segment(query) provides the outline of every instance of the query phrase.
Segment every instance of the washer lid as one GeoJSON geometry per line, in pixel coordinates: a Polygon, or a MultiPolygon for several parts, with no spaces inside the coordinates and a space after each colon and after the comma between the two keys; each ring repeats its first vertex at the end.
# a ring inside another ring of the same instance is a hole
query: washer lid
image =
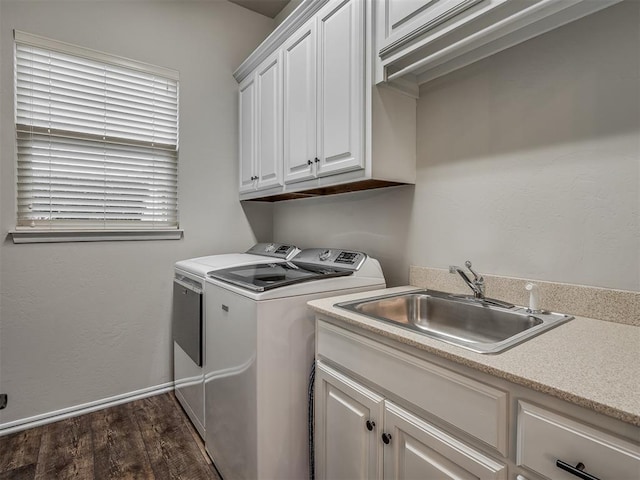
{"type": "Polygon", "coordinates": [[[353,274],[353,270],[349,269],[330,267],[322,265],[302,265],[289,262],[269,263],[238,266],[209,272],[208,277],[238,286],[256,292],[261,292],[289,285],[316,280],[335,277],[348,276],[353,274]]]}
{"type": "Polygon", "coordinates": [[[176,263],[175,268],[204,278],[209,271],[241,265],[263,263],[289,260],[300,251],[297,247],[289,245],[274,243],[258,243],[252,247],[245,253],[235,253],[211,255],[183,260],[176,263]]]}
{"type": "Polygon", "coordinates": [[[277,260],[271,257],[261,256],[244,253],[236,253],[232,254],[223,254],[201,257],[180,261],[175,264],[175,268],[204,278],[209,271],[235,266],[268,262],[272,263],[277,260]]]}

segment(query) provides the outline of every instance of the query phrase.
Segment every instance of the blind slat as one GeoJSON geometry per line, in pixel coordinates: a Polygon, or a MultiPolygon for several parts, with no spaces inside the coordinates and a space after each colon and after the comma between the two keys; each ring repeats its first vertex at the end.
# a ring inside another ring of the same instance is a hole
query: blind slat
{"type": "Polygon", "coordinates": [[[147,65],[127,61],[131,68],[108,61],[108,57],[99,53],[93,58],[21,43],[16,42],[16,126],[18,161],[17,175],[18,225],[51,228],[149,228],[177,227],[178,80],[151,73],[147,65]]]}
{"type": "MultiPolygon", "coordinates": [[[[48,99],[53,98],[61,102],[70,99],[70,103],[77,103],[77,99],[81,99],[84,102],[93,102],[99,105],[104,105],[106,96],[99,93],[92,93],[90,89],[86,89],[73,88],[70,86],[59,86],[53,87],[47,84],[31,82],[20,82],[17,96],[25,98],[27,102],[32,98],[43,98],[48,99]]],[[[177,108],[177,103],[160,98],[151,103],[147,101],[139,102],[133,97],[125,98],[124,100],[111,96],[108,103],[110,105],[120,106],[124,105],[146,111],[162,112],[164,109],[170,114],[174,114],[177,108]]]]}
{"type": "Polygon", "coordinates": [[[54,107],[49,103],[48,99],[42,98],[33,98],[25,102],[19,97],[17,101],[19,109],[27,109],[43,114],[51,115],[53,111],[61,115],[74,116],[81,114],[90,118],[100,118],[116,124],[120,120],[131,122],[135,118],[136,123],[143,122],[149,122],[167,132],[176,133],[177,129],[171,115],[165,114],[158,112],[118,108],[112,108],[109,106],[92,105],[86,104],[81,106],[70,103],[62,102],[58,102],[54,107]]]}

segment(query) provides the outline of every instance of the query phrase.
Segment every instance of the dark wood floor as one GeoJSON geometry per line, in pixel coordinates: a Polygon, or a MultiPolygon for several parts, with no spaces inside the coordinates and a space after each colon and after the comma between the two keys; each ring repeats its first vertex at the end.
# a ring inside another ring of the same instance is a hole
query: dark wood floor
{"type": "Polygon", "coordinates": [[[220,480],[204,449],[202,441],[172,394],[163,394],[5,436],[0,438],[0,480],[133,479],[220,480]]]}

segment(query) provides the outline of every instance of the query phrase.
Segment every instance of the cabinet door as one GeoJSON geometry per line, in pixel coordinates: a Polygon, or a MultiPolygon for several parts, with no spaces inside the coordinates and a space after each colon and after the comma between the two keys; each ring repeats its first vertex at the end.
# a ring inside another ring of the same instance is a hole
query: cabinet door
{"type": "Polygon", "coordinates": [[[393,48],[393,44],[401,43],[412,37],[417,37],[425,34],[442,24],[458,16],[468,9],[485,0],[378,0],[380,12],[378,27],[378,49],[393,48]]]}
{"type": "Polygon", "coordinates": [[[378,440],[378,432],[381,427],[383,398],[349,378],[318,361],[315,388],[315,458],[316,478],[320,480],[372,480],[379,479],[381,474],[381,444],[378,440]]]}
{"type": "Polygon", "coordinates": [[[255,75],[250,75],[239,86],[239,192],[253,191],[255,187],[254,174],[255,176],[256,148],[256,90],[255,75]]]}
{"type": "Polygon", "coordinates": [[[304,26],[283,46],[284,136],[284,182],[289,183],[305,180],[314,177],[316,150],[316,83],[317,79],[316,58],[316,20],[314,18],[304,26]]]}
{"type": "Polygon", "coordinates": [[[317,175],[322,176],[350,170],[363,168],[364,93],[364,10],[366,2],[355,0],[335,0],[328,3],[318,14],[318,56],[318,155],[319,161],[317,175]]]}
{"type": "Polygon", "coordinates": [[[256,161],[258,178],[256,188],[261,189],[282,185],[282,130],[283,126],[282,113],[282,70],[281,51],[270,57],[258,67],[256,75],[257,101],[257,146],[256,161]]]}
{"type": "Polygon", "coordinates": [[[389,442],[384,448],[384,478],[401,480],[418,479],[446,479],[467,480],[476,479],[489,480],[506,479],[507,470],[505,465],[497,462],[420,418],[387,400],[385,404],[384,421],[384,432],[389,442]]]}

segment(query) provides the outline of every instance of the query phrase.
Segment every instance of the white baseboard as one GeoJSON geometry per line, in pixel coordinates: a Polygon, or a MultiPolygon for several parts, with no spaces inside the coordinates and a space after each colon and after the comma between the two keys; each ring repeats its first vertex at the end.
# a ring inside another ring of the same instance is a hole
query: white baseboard
{"type": "Polygon", "coordinates": [[[0,436],[6,435],[31,428],[55,422],[69,418],[89,413],[106,408],[148,397],[168,392],[174,389],[174,381],[118,395],[71,407],[5,423],[0,425],[0,436]]]}

